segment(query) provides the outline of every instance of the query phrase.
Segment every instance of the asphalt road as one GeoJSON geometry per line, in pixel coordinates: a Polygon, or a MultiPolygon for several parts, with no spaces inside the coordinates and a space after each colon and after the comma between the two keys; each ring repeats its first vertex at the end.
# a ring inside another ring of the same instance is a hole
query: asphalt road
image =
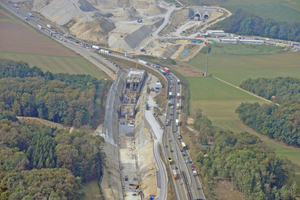
{"type": "Polygon", "coordinates": [[[165,16],[165,18],[163,24],[154,32],[153,32],[152,36],[155,38],[157,38],[158,33],[168,24],[170,16],[174,9],[172,6],[169,6],[165,4],[162,0],[159,0],[160,3],[165,5],[163,6],[168,10],[165,16]]]}

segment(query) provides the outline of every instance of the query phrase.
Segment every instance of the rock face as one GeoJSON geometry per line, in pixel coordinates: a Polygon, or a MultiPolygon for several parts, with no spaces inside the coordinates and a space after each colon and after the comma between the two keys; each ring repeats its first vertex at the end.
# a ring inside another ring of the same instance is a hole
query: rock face
{"type": "Polygon", "coordinates": [[[103,17],[98,18],[93,21],[84,22],[81,16],[78,17],[74,19],[80,19],[70,28],[70,32],[76,36],[77,37],[87,41],[99,43],[103,44],[107,44],[108,37],[108,33],[114,29],[115,25],[114,24],[103,17]]]}

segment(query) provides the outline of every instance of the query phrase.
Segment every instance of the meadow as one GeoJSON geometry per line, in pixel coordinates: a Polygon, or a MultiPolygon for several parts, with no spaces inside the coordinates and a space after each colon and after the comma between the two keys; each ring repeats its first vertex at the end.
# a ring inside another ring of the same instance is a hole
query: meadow
{"type": "Polygon", "coordinates": [[[83,193],[84,191],[86,195],[84,199],[85,200],[102,200],[104,199],[101,194],[100,191],[99,185],[99,181],[98,180],[94,180],[92,181],[91,181],[83,185],[83,193]]]}

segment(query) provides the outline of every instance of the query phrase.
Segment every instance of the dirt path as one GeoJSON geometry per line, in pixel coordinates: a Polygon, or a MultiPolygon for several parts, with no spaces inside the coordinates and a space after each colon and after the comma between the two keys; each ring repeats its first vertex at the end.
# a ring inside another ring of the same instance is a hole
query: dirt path
{"type": "MultiPolygon", "coordinates": [[[[257,95],[241,88],[232,84],[229,83],[217,77],[213,76],[212,77],[214,78],[233,87],[243,91],[251,95],[256,97],[269,103],[273,103],[273,102],[257,95]]],[[[276,104],[277,106],[281,106],[277,103],[276,104]]]]}
{"type": "Polygon", "coordinates": [[[200,51],[204,46],[204,43],[199,44],[201,45],[197,45],[200,47],[193,52],[191,52],[185,61],[187,61],[187,62],[195,57],[200,51]]]}

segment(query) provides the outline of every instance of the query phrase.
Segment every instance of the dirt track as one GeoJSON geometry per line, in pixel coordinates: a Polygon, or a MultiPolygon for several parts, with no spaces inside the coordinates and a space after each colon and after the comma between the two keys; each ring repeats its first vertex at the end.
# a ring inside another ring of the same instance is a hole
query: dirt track
{"type": "MultiPolygon", "coordinates": [[[[58,56],[64,56],[77,57],[77,55],[53,42],[48,39],[44,38],[45,37],[37,33],[33,30],[27,28],[18,22],[0,22],[0,51],[9,52],[27,53],[47,55],[58,56]]],[[[0,10],[0,17],[5,16],[0,10]]]]}

